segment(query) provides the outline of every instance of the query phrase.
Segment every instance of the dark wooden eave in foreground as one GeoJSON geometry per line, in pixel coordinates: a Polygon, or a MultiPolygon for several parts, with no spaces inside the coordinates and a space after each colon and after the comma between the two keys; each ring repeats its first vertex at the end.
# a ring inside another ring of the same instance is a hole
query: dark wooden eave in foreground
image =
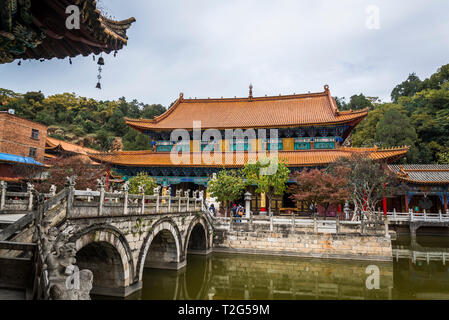
{"type": "MultiPolygon", "coordinates": [[[[13,59],[44,59],[74,57],[80,55],[86,56],[92,54],[109,53],[123,48],[127,43],[127,30],[136,19],[132,18],[121,21],[114,21],[103,16],[97,8],[95,0],[32,0],[26,15],[19,14],[20,10],[15,14],[10,13],[10,20],[5,18],[6,6],[0,9],[1,13],[0,18],[0,63],[11,62],[11,54],[13,59]],[[69,5],[77,5],[80,9],[81,18],[79,30],[74,29],[70,30],[66,28],[66,20],[69,15],[64,12],[69,5]],[[36,34],[35,40],[17,44],[20,40],[15,29],[18,24],[25,26],[26,30],[36,34]],[[10,55],[9,59],[4,57],[5,53],[10,55]],[[8,48],[7,40],[11,41],[8,48]],[[5,30],[9,26],[9,30],[5,30]]],[[[7,2],[11,0],[2,0],[7,2]]]]}

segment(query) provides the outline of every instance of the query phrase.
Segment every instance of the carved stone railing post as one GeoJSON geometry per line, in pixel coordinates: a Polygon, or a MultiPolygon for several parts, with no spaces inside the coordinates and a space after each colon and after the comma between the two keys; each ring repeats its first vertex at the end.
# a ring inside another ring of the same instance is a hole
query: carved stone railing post
{"type": "Polygon", "coordinates": [[[204,211],[208,211],[210,214],[209,210],[208,205],[205,204],[204,194],[204,190],[201,190],[199,193],[199,197],[200,201],[199,199],[201,206],[201,210],[204,211]]]}
{"type": "Polygon", "coordinates": [[[54,197],[56,195],[57,187],[55,185],[51,185],[49,192],[50,196],[54,197]]]}
{"type": "Polygon", "coordinates": [[[178,197],[178,213],[182,212],[181,211],[181,201],[182,193],[182,189],[178,190],[176,192],[176,197],[178,197]]]}
{"type": "Polygon", "coordinates": [[[153,195],[156,196],[156,213],[159,213],[160,201],[160,186],[159,186],[153,189],[153,195]]]}
{"type": "Polygon", "coordinates": [[[67,197],[67,206],[66,213],[67,211],[67,216],[70,216],[70,214],[73,208],[74,199],[76,180],[76,175],[70,177],[66,177],[66,183],[65,185],[68,190],[67,197]]]}
{"type": "Polygon", "coordinates": [[[194,203],[194,210],[196,213],[197,209],[197,198],[199,190],[195,190],[193,193],[194,203]]]}
{"type": "Polygon", "coordinates": [[[7,183],[4,181],[0,181],[1,194],[0,201],[0,212],[2,209],[3,211],[5,207],[6,197],[6,191],[7,183]]]}
{"type": "Polygon", "coordinates": [[[124,207],[123,212],[124,210],[124,215],[127,215],[128,213],[128,206],[129,188],[129,181],[126,181],[123,186],[124,200],[124,207]]]}
{"type": "Polygon", "coordinates": [[[442,212],[440,208],[439,213],[439,222],[442,222],[443,221],[442,216],[442,212]]]}
{"type": "MultiPolygon", "coordinates": [[[[92,202],[92,197],[91,196],[87,196],[87,199],[88,203],[92,202]]],[[[87,188],[86,191],[91,192],[89,191],[93,191],[89,188],[87,188]]]]}
{"type": "Polygon", "coordinates": [[[28,202],[28,211],[32,211],[33,209],[33,195],[34,185],[30,183],[27,183],[28,202]]]}
{"type": "Polygon", "coordinates": [[[384,223],[385,233],[385,237],[389,239],[390,238],[389,229],[389,224],[388,217],[384,216],[384,223]]]}
{"type": "Polygon", "coordinates": [[[185,196],[187,200],[186,205],[186,212],[189,212],[190,211],[189,206],[189,199],[190,189],[188,189],[188,190],[184,192],[185,196]]]}
{"type": "Polygon", "coordinates": [[[141,210],[141,214],[144,215],[145,213],[145,195],[146,185],[144,184],[139,186],[139,193],[143,194],[142,195],[141,210]]]}
{"type": "Polygon", "coordinates": [[[105,186],[106,188],[105,179],[103,178],[101,179],[97,179],[98,187],[98,189],[100,193],[99,205],[98,210],[98,216],[101,216],[103,212],[104,203],[105,197],[105,186]]]}
{"type": "Polygon", "coordinates": [[[171,211],[171,187],[167,188],[166,193],[167,198],[168,196],[168,204],[167,213],[170,213],[171,211]]]}

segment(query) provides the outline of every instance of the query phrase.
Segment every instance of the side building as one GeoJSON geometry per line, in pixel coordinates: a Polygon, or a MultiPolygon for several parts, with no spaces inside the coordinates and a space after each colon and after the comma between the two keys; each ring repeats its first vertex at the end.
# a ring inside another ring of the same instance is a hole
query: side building
{"type": "Polygon", "coordinates": [[[10,111],[0,111],[0,180],[12,183],[19,183],[24,177],[28,171],[32,172],[34,170],[26,170],[38,166],[43,166],[45,154],[45,148],[47,136],[47,126],[16,116],[11,109],[10,111]]]}
{"type": "MultiPolygon", "coordinates": [[[[172,194],[178,189],[205,189],[211,176],[224,168],[238,168],[243,166],[250,160],[259,158],[277,148],[279,159],[285,162],[292,172],[308,167],[322,168],[341,157],[348,157],[355,153],[365,153],[370,157],[380,161],[393,162],[404,156],[408,150],[407,146],[389,149],[367,148],[351,148],[343,147],[343,143],[357,124],[367,116],[368,109],[353,111],[339,111],[327,85],[323,92],[283,96],[253,97],[251,86],[248,98],[196,99],[185,99],[183,95],[163,114],[151,120],[139,119],[126,119],[126,123],[131,127],[151,137],[155,144],[152,151],[119,152],[102,154],[90,154],[90,158],[110,165],[125,178],[133,176],[140,172],[146,172],[157,180],[164,188],[171,187],[172,194]],[[235,133],[242,129],[243,136],[234,135],[230,138],[225,135],[230,128],[235,133]],[[257,135],[260,129],[265,129],[266,135],[253,137],[249,134],[252,129],[257,135]],[[181,158],[173,157],[172,149],[177,153],[183,153],[181,158]]],[[[266,210],[266,195],[253,193],[251,210],[257,212],[266,210]]],[[[294,206],[287,194],[274,200],[272,204],[275,211],[294,206]]]]}

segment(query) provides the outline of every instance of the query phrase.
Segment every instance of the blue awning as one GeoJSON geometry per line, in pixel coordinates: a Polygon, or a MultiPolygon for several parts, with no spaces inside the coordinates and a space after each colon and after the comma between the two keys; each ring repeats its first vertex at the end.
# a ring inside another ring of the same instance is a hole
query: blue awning
{"type": "Polygon", "coordinates": [[[33,165],[44,166],[41,163],[33,159],[33,158],[16,155],[4,153],[0,153],[0,161],[14,162],[33,165]]]}

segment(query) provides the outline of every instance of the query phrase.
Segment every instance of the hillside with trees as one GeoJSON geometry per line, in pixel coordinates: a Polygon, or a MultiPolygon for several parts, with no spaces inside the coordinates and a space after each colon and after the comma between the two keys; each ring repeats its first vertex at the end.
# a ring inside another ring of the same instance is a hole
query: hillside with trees
{"type": "Polygon", "coordinates": [[[129,102],[124,98],[114,101],[99,101],[92,99],[78,96],[73,93],[66,93],[46,96],[41,92],[28,92],[23,94],[0,88],[0,111],[15,109],[15,115],[47,125],[49,136],[75,143],[98,150],[107,151],[111,149],[114,141],[119,137],[122,141],[124,150],[143,150],[152,148],[148,137],[129,127],[125,124],[124,117],[133,118],[144,118],[151,119],[165,112],[166,108],[159,104],[152,105],[144,104],[135,100],[129,102]]]}
{"type": "Polygon", "coordinates": [[[346,103],[343,97],[336,100],[342,110],[353,109],[359,109],[358,105],[365,107],[370,107],[371,110],[368,115],[355,129],[351,138],[353,147],[370,147],[374,145],[381,147],[389,147],[407,145],[411,147],[410,153],[401,161],[408,163],[449,163],[449,63],[438,69],[436,73],[426,79],[422,80],[414,73],[410,74],[408,78],[392,90],[391,97],[392,102],[382,103],[376,98],[366,97],[362,94],[351,97],[350,103],[346,103]]]}

